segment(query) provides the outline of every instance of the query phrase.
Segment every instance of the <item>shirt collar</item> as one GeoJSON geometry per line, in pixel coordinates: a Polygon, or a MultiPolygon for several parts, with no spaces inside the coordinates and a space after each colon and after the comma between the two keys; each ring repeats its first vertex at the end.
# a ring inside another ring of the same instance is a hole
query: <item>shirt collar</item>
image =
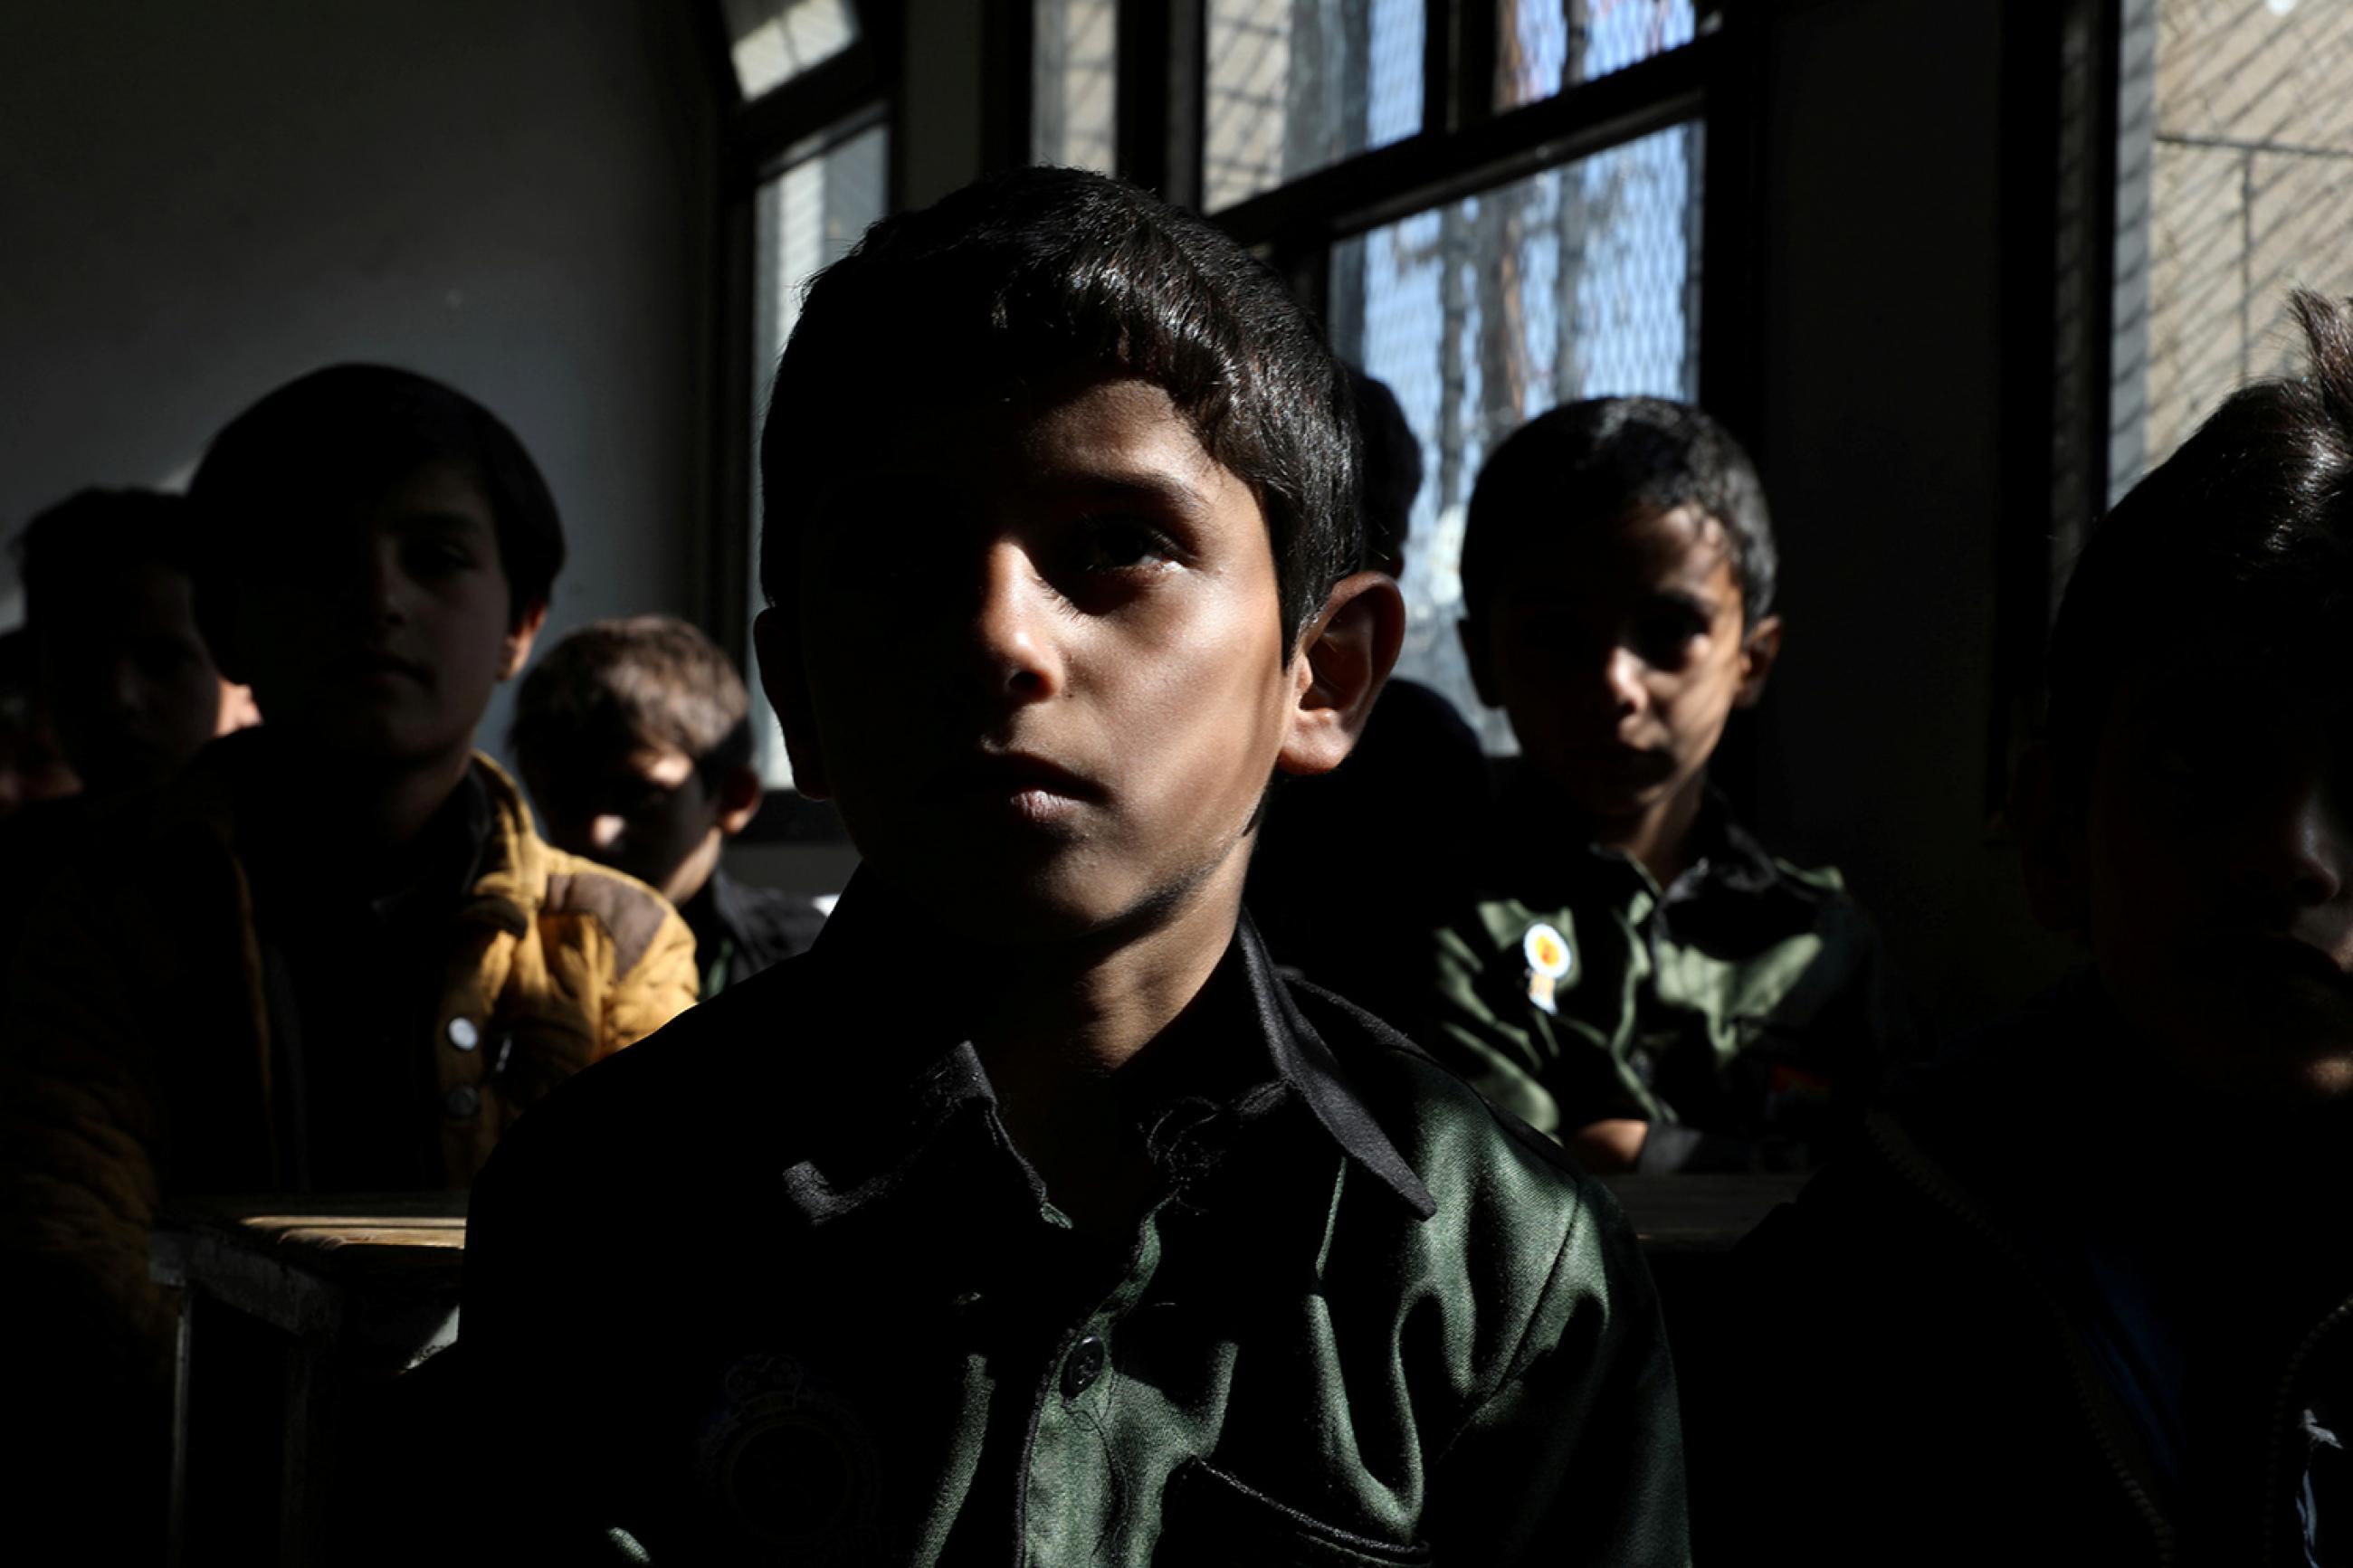
{"type": "MultiPolygon", "coordinates": [[[[985,1068],[959,1025],[953,983],[926,984],[917,955],[943,941],[865,870],[856,875],[816,942],[810,973],[822,984],[844,987],[825,1012],[845,1023],[885,1006],[897,1015],[888,1040],[833,1057],[839,1074],[813,1102],[827,1108],[808,1157],[785,1173],[790,1201],[813,1226],[845,1217],[912,1181],[918,1171],[944,1159],[965,1173],[973,1160],[1027,1171],[1009,1152],[985,1068]]],[[[1353,1090],[1328,1044],[1299,1009],[1245,913],[1224,958],[1187,1014],[1117,1076],[1148,1144],[1176,1182],[1237,1157],[1252,1172],[1280,1167],[1250,1157],[1261,1148],[1284,1148],[1288,1141],[1261,1134],[1288,1110],[1302,1112],[1330,1146],[1424,1219],[1436,1206],[1424,1184],[1353,1090]]]]}

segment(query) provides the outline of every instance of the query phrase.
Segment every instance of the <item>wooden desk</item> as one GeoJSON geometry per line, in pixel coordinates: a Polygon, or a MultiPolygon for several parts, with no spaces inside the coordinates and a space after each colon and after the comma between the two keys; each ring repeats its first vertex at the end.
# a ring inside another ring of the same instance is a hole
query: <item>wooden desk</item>
{"type": "Polygon", "coordinates": [[[172,1462],[172,1537],[174,1562],[322,1563],[329,1501],[352,1446],[344,1440],[377,1414],[390,1383],[455,1341],[466,1195],[454,1193],[356,1198],[193,1201],[174,1205],[155,1228],[151,1246],[152,1278],[180,1291],[172,1462]]]}

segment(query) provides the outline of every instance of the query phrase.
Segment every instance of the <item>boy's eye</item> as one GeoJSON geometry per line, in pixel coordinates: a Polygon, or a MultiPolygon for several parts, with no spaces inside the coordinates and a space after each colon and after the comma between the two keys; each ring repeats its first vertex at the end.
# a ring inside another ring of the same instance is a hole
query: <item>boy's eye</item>
{"type": "Polygon", "coordinates": [[[1157,528],[1138,519],[1112,517],[1087,519],[1081,526],[1077,549],[1078,563],[1089,572],[1115,572],[1171,561],[1176,552],[1173,542],[1157,528]]]}
{"type": "Polygon", "coordinates": [[[1630,631],[1630,645],[1633,652],[1654,669],[1680,668],[1688,659],[1692,644],[1709,629],[1706,621],[1692,610],[1682,605],[1661,605],[1644,611],[1638,616],[1630,631]]]}

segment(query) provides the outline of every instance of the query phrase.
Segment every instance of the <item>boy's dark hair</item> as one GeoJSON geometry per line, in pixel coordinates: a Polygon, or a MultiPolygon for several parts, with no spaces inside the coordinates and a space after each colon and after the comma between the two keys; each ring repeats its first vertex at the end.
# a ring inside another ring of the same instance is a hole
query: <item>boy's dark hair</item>
{"type": "Polygon", "coordinates": [[[1357,437],[1348,384],[1314,325],[1273,272],[1216,227],[1120,181],[1082,170],[1032,167],[989,177],[917,211],[877,222],[849,254],[816,278],[779,366],[760,447],[765,496],[760,580],[772,605],[790,601],[798,521],[838,475],[909,422],[1091,374],[1133,376],[1162,387],[1215,460],[1252,486],[1271,531],[1287,644],[1363,554],[1356,501],[1357,437]]]}
{"type": "Polygon", "coordinates": [[[1664,512],[1688,507],[1715,521],[1725,532],[1733,570],[1741,588],[1745,621],[1751,626],[1771,610],[1777,584],[1778,554],[1761,483],[1745,448],[1714,419],[1696,406],[1655,396],[1595,398],[1556,407],[1521,426],[1482,467],[1468,510],[1461,567],[1466,613],[1482,616],[1509,574],[1516,544],[1539,531],[1618,521],[1634,509],[1664,512]]]}
{"type": "Polygon", "coordinates": [[[443,462],[462,469],[490,504],[514,616],[546,599],[566,553],[561,523],[544,479],[513,432],[480,403],[450,387],[413,372],[380,365],[348,363],[321,369],[277,388],[236,417],[213,439],[191,483],[189,495],[206,531],[198,574],[200,595],[210,582],[232,583],[298,531],[317,525],[323,512],[377,496],[427,465],[443,462]]]}
{"type": "Polygon", "coordinates": [[[87,488],[30,519],[14,542],[26,595],[26,624],[36,637],[45,636],[48,624],[78,615],[80,607],[120,593],[126,573],[152,563],[185,575],[192,572],[195,542],[187,501],[181,496],[147,489],[87,488]]]}
{"type": "Polygon", "coordinates": [[[694,761],[706,786],[714,787],[730,773],[751,763],[753,750],[746,684],[720,647],[694,626],[672,616],[650,615],[595,622],[568,635],[536,663],[520,685],[509,743],[525,768],[559,767],[586,752],[617,753],[642,745],[670,746],[694,761]]]}
{"type": "Polygon", "coordinates": [[[2311,362],[2304,378],[2258,381],[2237,391],[2165,462],[2140,480],[2096,528],[2075,564],[2053,625],[2047,669],[2049,739],[2054,777],[2063,801],[2083,802],[2111,700],[2130,664],[2147,662],[2151,639],[2184,622],[2202,622],[2233,639],[2268,668],[2291,669],[2306,656],[2332,670],[2353,615],[2353,328],[2343,310],[2310,291],[2295,290],[2290,298],[2311,362]]]}
{"type": "Polygon", "coordinates": [[[1410,531],[1411,513],[1425,475],[1421,447],[1388,385],[1361,370],[1350,365],[1347,369],[1356,402],[1362,448],[1362,506],[1365,531],[1364,553],[1367,562],[1387,559],[1403,560],[1410,531]]]}

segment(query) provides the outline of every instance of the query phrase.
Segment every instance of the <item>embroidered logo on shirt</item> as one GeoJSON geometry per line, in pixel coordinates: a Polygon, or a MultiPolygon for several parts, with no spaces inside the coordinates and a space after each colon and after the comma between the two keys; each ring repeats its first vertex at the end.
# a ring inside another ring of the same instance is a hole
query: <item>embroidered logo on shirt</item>
{"type": "Polygon", "coordinates": [[[1523,951],[1527,965],[1527,996],[1531,1003],[1548,1014],[1556,1014],[1556,986],[1569,974],[1574,964],[1573,953],[1566,938],[1553,925],[1539,921],[1528,927],[1523,937],[1523,951]]]}
{"type": "Polygon", "coordinates": [[[803,1363],[790,1355],[756,1353],[728,1368],[723,1401],[701,1436],[699,1467],[703,1486],[744,1531],[767,1545],[791,1548],[813,1561],[863,1561],[878,1546],[879,1458],[856,1411],[812,1380],[803,1363]]]}

